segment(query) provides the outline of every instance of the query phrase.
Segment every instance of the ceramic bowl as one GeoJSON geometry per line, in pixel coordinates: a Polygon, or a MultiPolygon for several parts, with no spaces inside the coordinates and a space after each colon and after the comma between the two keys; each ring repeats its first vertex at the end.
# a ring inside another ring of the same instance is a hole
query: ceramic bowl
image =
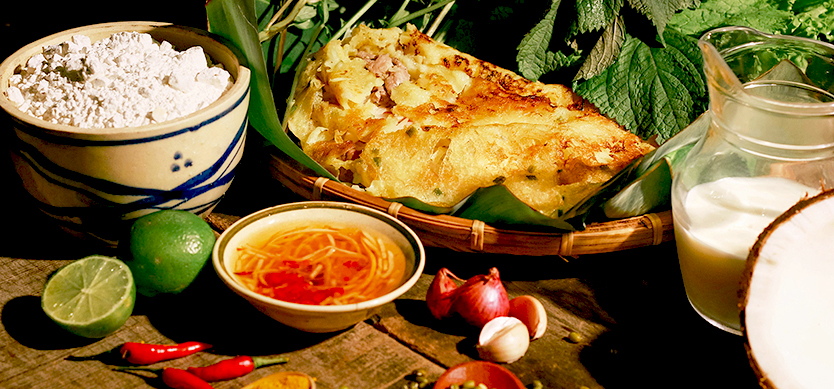
{"type": "Polygon", "coordinates": [[[219,277],[232,291],[241,296],[259,310],[277,321],[286,325],[306,332],[325,333],[346,329],[372,316],[377,308],[397,298],[407,291],[416,283],[423,271],[425,263],[424,247],[415,232],[403,223],[387,214],[365,206],[350,203],[319,201],[307,201],[276,206],[259,211],[245,217],[233,224],[220,235],[213,249],[212,260],[214,268],[219,277]],[[316,224],[330,222],[357,227],[389,237],[402,249],[406,260],[406,271],[400,286],[383,296],[355,304],[321,306],[286,302],[255,293],[244,286],[234,273],[235,263],[238,257],[238,249],[255,237],[262,236],[267,231],[278,229],[289,223],[296,225],[300,222],[308,222],[316,224]]]}
{"type": "Polygon", "coordinates": [[[0,122],[7,136],[13,163],[24,187],[37,207],[67,231],[79,237],[94,238],[109,243],[116,243],[120,230],[116,225],[125,224],[142,215],[161,209],[182,209],[201,215],[207,215],[219,201],[229,186],[243,151],[247,124],[250,72],[231,49],[218,38],[202,30],[156,22],[119,22],[85,26],[54,34],[23,47],[0,64],[0,106],[10,120],[0,122]],[[22,112],[9,100],[4,92],[17,68],[46,46],[61,43],[78,34],[88,36],[94,42],[121,31],[135,31],[149,34],[158,42],[169,41],[178,52],[199,44],[214,63],[220,63],[234,77],[234,85],[215,102],[199,111],[174,120],[140,127],[113,129],[84,129],[47,122],[22,112]]]}
{"type": "Polygon", "coordinates": [[[484,361],[473,361],[463,363],[453,366],[445,371],[437,380],[434,385],[434,389],[447,389],[454,384],[460,385],[469,380],[473,380],[476,384],[483,383],[489,388],[516,389],[525,389],[525,387],[519,379],[510,371],[506,368],[495,363],[484,361]]]}

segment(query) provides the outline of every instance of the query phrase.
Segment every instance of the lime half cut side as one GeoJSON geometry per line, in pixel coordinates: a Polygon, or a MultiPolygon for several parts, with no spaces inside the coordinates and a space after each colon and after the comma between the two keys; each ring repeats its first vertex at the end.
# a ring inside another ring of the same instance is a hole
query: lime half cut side
{"type": "Polygon", "coordinates": [[[60,326],[73,334],[88,338],[102,338],[116,331],[125,323],[132,313],[136,297],[136,290],[132,274],[128,266],[119,259],[100,255],[92,255],[75,261],[61,268],[50,277],[46,284],[41,297],[42,308],[46,315],[60,326]]]}

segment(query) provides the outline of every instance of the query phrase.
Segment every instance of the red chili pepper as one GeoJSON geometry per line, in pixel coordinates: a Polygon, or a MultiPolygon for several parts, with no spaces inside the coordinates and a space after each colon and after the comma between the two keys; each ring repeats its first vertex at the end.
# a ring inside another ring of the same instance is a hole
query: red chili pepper
{"type": "Polygon", "coordinates": [[[149,344],[134,342],[125,342],[120,349],[120,353],[125,360],[133,364],[140,365],[151,364],[162,361],[184,357],[212,347],[210,344],[190,341],[178,344],[170,345],[149,344]]]}
{"type": "Polygon", "coordinates": [[[260,367],[287,362],[286,357],[259,357],[240,356],[233,358],[224,360],[208,366],[202,367],[189,367],[187,371],[208,382],[227,380],[237,378],[247,374],[260,367]]]}
{"type": "MultiPolygon", "coordinates": [[[[228,359],[203,367],[190,367],[186,370],[180,369],[174,369],[187,372],[203,381],[210,382],[226,380],[237,378],[245,375],[260,367],[287,362],[287,358],[283,357],[259,357],[240,356],[228,359]]],[[[172,368],[167,367],[163,368],[155,368],[140,366],[120,366],[113,369],[123,371],[148,371],[153,372],[162,376],[164,381],[167,374],[181,374],[178,372],[169,372],[172,368]]]]}
{"type": "Polygon", "coordinates": [[[171,388],[176,389],[214,389],[209,383],[197,376],[185,370],[176,368],[164,368],[161,373],[162,381],[171,388]]]}

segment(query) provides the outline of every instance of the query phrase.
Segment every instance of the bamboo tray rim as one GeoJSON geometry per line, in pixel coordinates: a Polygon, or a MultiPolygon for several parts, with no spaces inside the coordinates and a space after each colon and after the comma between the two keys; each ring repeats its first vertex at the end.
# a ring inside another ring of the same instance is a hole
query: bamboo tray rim
{"type": "Polygon", "coordinates": [[[294,160],[280,152],[270,154],[268,163],[271,175],[294,193],[308,200],[316,201],[325,200],[347,201],[371,207],[397,218],[413,229],[427,246],[448,248],[455,251],[534,256],[555,255],[565,257],[612,252],[655,245],[674,240],[674,235],[671,209],[629,218],[589,224],[584,230],[573,232],[517,230],[489,225],[479,220],[473,220],[447,215],[434,215],[415,210],[397,202],[391,202],[356,189],[348,185],[319,176],[314,175],[294,160]]]}

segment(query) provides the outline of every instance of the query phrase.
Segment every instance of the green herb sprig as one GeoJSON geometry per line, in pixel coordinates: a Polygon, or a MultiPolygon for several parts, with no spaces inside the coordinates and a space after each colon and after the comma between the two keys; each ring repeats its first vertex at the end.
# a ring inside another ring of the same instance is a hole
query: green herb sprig
{"type": "Polygon", "coordinates": [[[495,186],[479,189],[465,202],[449,208],[432,207],[412,198],[396,199],[409,207],[434,214],[453,213],[460,217],[513,225],[542,225],[568,230],[582,229],[592,211],[602,207],[607,217],[624,217],[642,214],[667,203],[673,165],[703,128],[707,97],[697,38],[707,30],[728,25],[746,25],[768,33],[790,34],[827,41],[834,39],[834,0],[417,0],[352,2],[329,0],[211,0],[206,6],[210,30],[237,44],[253,74],[249,119],[252,126],[281,151],[318,174],[336,180],[334,176],[300,150],[286,132],[286,119],[291,110],[298,76],[313,53],[333,39],[342,38],[359,22],[378,29],[410,23],[436,40],[537,81],[570,84],[575,91],[632,132],[663,144],[651,157],[635,162],[572,208],[551,217],[543,215],[517,200],[496,177],[495,186]],[[686,127],[688,132],[665,142],[686,127]]]}
{"type": "Polygon", "coordinates": [[[830,41],[834,30],[834,1],[808,0],[581,0],[573,1],[551,0],[550,7],[520,42],[516,59],[520,73],[530,79],[538,79],[550,73],[559,73],[563,77],[572,75],[572,85],[576,92],[595,104],[601,111],[644,139],[653,138],[662,143],[688,125],[707,108],[707,96],[697,38],[710,29],[731,25],[744,25],[769,33],[794,35],[830,41]],[[561,24],[571,28],[557,28],[561,24]]]}
{"type": "Polygon", "coordinates": [[[207,6],[210,24],[218,30],[239,30],[241,20],[247,20],[258,36],[273,92],[279,99],[293,94],[293,76],[309,55],[334,38],[341,38],[360,22],[376,28],[414,24],[440,42],[517,72],[529,79],[568,84],[579,94],[631,131],[646,139],[654,138],[659,144],[673,136],[707,109],[707,96],[697,38],[709,29],[729,25],[745,25],[765,32],[794,35],[829,41],[834,40],[834,0],[457,0],[417,0],[352,2],[329,0],[212,0],[207,6]],[[233,19],[212,10],[234,8],[246,17],[233,19]]]}
{"type": "Polygon", "coordinates": [[[286,132],[287,120],[294,103],[293,97],[299,76],[311,55],[332,39],[344,37],[347,31],[359,23],[365,23],[372,27],[384,27],[397,26],[407,22],[426,28],[436,29],[453,4],[455,0],[403,0],[394,11],[390,2],[381,2],[370,0],[363,4],[342,5],[333,0],[210,0],[206,5],[210,31],[226,38],[238,46],[253,76],[249,119],[251,124],[267,141],[292,158],[321,175],[336,180],[333,175],[300,150],[286,132]],[[284,112],[279,118],[278,112],[284,112]]]}

